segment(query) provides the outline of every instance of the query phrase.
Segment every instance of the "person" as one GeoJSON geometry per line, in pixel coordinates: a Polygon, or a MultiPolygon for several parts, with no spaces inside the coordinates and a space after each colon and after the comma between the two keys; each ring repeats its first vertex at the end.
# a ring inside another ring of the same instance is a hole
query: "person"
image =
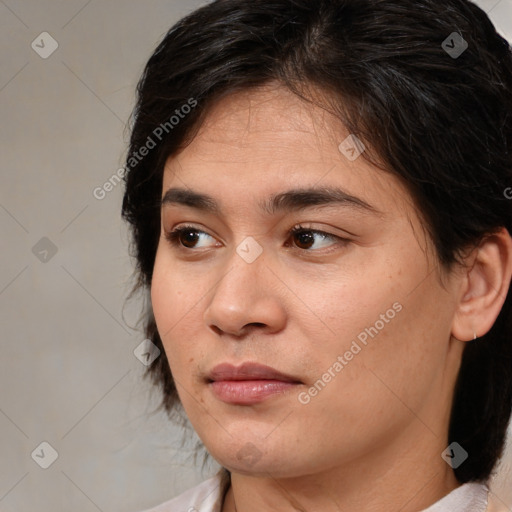
{"type": "Polygon", "coordinates": [[[510,285],[512,270],[512,51],[481,9],[467,0],[217,0],[195,10],[172,27],[150,57],[139,83],[127,156],[122,214],[130,226],[138,289],[148,293],[142,320],[155,357],[146,374],[162,392],[161,406],[172,420],[185,416],[220,469],[217,474],[181,495],[152,508],[151,512],[179,511],[220,512],[290,511],[479,512],[505,507],[502,499],[489,491],[489,479],[502,453],[512,405],[512,322],[510,285]]]}

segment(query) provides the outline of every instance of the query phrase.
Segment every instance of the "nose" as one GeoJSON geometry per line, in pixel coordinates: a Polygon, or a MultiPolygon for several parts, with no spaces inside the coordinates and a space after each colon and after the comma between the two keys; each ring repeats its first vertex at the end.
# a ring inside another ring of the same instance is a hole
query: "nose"
{"type": "Polygon", "coordinates": [[[207,326],[218,334],[227,334],[238,337],[250,334],[253,329],[261,329],[266,333],[274,333],[284,328],[286,321],[286,310],[284,306],[284,287],[281,282],[267,266],[263,254],[254,261],[249,264],[235,252],[229,262],[228,269],[215,285],[204,313],[204,320],[207,326]]]}

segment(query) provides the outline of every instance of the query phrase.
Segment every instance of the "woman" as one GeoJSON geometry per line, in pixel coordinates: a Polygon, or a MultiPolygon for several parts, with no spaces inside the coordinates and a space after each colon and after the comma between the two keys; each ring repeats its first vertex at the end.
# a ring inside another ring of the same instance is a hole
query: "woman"
{"type": "Polygon", "coordinates": [[[144,318],[146,334],[161,352],[148,371],[163,393],[162,405],[171,416],[182,408],[207,450],[223,469],[215,476],[151,512],[196,510],[204,512],[301,511],[463,512],[493,510],[501,501],[488,491],[488,480],[501,454],[512,405],[512,318],[509,288],[512,271],[512,204],[505,191],[512,185],[512,55],[509,45],[498,35],[484,12],[467,0],[316,0],[218,0],[199,9],[173,26],[148,62],[139,86],[127,166],[123,214],[131,226],[140,287],[150,293],[151,303],[144,318]]]}

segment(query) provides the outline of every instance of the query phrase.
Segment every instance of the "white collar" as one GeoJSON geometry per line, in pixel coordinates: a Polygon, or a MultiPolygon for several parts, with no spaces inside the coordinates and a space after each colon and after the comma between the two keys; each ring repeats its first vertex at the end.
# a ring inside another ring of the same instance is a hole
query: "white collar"
{"type": "MultiPolygon", "coordinates": [[[[151,509],[148,509],[142,512],[171,512],[193,510],[197,512],[221,512],[223,498],[228,484],[223,485],[220,471],[215,476],[184,492],[177,497],[151,509]]],[[[486,484],[478,483],[465,483],[429,507],[420,512],[486,512],[488,501],[488,488],[486,484]]]]}
{"type": "Polygon", "coordinates": [[[462,485],[452,491],[447,495],[423,511],[421,512],[486,512],[488,501],[488,487],[484,484],[471,482],[462,485]]]}

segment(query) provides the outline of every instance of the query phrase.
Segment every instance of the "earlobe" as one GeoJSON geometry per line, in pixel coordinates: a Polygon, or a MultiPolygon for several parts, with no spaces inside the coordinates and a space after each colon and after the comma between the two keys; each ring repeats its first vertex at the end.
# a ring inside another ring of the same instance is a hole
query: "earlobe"
{"type": "Polygon", "coordinates": [[[510,284],[512,272],[512,239],[506,228],[502,228],[499,232],[487,236],[478,247],[474,249],[467,258],[468,267],[465,269],[456,310],[452,326],[452,337],[462,341],[471,341],[483,336],[490,330],[497,318],[506,299],[510,284]]]}

